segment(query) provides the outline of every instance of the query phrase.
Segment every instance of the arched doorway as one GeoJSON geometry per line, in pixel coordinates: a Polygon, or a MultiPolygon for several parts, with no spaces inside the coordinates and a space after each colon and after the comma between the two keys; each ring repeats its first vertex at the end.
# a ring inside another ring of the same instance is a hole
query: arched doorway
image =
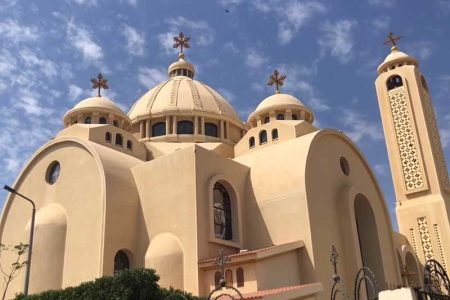
{"type": "Polygon", "coordinates": [[[378,231],[377,229],[375,216],[372,208],[367,198],[361,194],[358,194],[355,199],[354,205],[358,239],[359,241],[362,264],[370,269],[374,273],[376,281],[380,283],[384,283],[385,279],[382,258],[380,245],[378,231]]]}
{"type": "Polygon", "coordinates": [[[411,252],[407,252],[405,256],[405,274],[408,285],[414,287],[419,286],[421,285],[419,268],[413,254],[411,252]]]}

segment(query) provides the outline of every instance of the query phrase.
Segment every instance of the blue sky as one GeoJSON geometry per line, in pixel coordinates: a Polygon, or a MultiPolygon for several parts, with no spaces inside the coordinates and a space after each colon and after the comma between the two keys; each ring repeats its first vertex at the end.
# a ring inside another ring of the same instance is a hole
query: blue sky
{"type": "MultiPolygon", "coordinates": [[[[317,126],[342,129],[359,146],[375,171],[392,212],[394,205],[394,196],[374,85],[377,66],[389,52],[389,47],[382,45],[388,31],[403,35],[398,48],[418,58],[431,90],[447,161],[450,157],[450,61],[447,56],[450,43],[450,2],[445,0],[422,1],[416,0],[351,0],[347,1],[285,0],[162,0],[158,1],[130,0],[84,0],[38,1],[0,0],[0,157],[1,161],[0,184],[12,185],[19,171],[34,151],[62,129],[62,117],[67,110],[83,99],[96,93],[90,89],[90,81],[100,70],[109,81],[110,89],[105,94],[127,111],[135,101],[149,89],[166,78],[167,66],[178,58],[172,46],[172,37],[182,31],[191,38],[191,49],[186,50],[186,58],[195,64],[197,71],[196,78],[216,89],[230,101],[244,121],[261,100],[273,93],[273,88],[266,86],[267,79],[276,67],[287,76],[282,91],[295,95],[315,112],[317,126]]],[[[2,189],[0,196],[2,204],[6,194],[2,189]]]]}

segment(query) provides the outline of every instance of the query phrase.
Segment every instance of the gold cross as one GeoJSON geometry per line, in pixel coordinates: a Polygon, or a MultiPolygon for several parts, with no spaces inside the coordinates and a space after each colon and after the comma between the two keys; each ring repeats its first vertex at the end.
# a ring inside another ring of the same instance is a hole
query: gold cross
{"type": "Polygon", "coordinates": [[[392,32],[389,32],[388,37],[385,41],[384,44],[390,44],[388,43],[392,44],[392,47],[395,47],[397,45],[397,41],[401,39],[401,36],[394,36],[392,32]]]}
{"type": "Polygon", "coordinates": [[[101,89],[109,89],[108,82],[107,84],[108,80],[106,79],[104,79],[103,75],[100,73],[99,73],[96,79],[91,79],[92,87],[92,89],[98,89],[98,97],[101,97],[101,89]]]}
{"type": "Polygon", "coordinates": [[[276,87],[276,93],[280,93],[279,87],[283,85],[283,82],[286,77],[285,75],[279,75],[281,74],[277,71],[279,70],[275,70],[273,74],[271,75],[268,83],[266,84],[272,87],[275,83],[276,87]]]}
{"type": "Polygon", "coordinates": [[[179,48],[180,46],[180,53],[183,53],[183,48],[190,48],[189,42],[190,38],[185,36],[181,31],[178,36],[173,38],[174,42],[173,48],[179,48]]]}

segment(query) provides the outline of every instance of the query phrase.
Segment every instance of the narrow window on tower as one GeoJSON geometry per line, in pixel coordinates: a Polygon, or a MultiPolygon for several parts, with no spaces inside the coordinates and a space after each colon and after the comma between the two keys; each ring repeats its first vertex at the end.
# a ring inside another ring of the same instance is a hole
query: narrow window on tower
{"type": "Polygon", "coordinates": [[[397,75],[392,75],[394,76],[389,77],[387,81],[387,87],[388,91],[401,86],[403,85],[403,82],[401,77],[397,75]]]}

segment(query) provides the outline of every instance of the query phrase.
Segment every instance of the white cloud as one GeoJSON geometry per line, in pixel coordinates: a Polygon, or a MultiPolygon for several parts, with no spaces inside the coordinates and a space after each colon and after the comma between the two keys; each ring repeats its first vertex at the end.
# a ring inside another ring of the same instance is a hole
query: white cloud
{"type": "Polygon", "coordinates": [[[405,47],[407,50],[407,52],[416,57],[422,60],[425,60],[429,58],[432,54],[434,52],[435,46],[432,42],[424,41],[418,41],[411,44],[406,45],[405,47]]]}
{"type": "Polygon", "coordinates": [[[396,5],[396,0],[388,0],[390,1],[382,0],[368,0],[368,3],[371,5],[380,7],[385,8],[390,8],[396,5]]]}
{"type": "Polygon", "coordinates": [[[377,141],[385,139],[383,133],[381,129],[381,125],[376,122],[372,122],[364,115],[354,110],[348,109],[344,109],[340,116],[340,120],[342,120],[344,127],[344,131],[354,142],[358,142],[364,138],[366,138],[377,141]]]}
{"type": "Polygon", "coordinates": [[[389,169],[389,168],[386,163],[381,163],[379,164],[375,164],[373,168],[378,175],[382,176],[387,174],[389,169]]]}
{"type": "Polygon", "coordinates": [[[450,144],[450,129],[446,128],[442,128],[439,130],[441,141],[443,148],[447,148],[450,144]]]}
{"type": "Polygon", "coordinates": [[[353,36],[352,31],[356,25],[356,21],[346,20],[342,20],[335,23],[325,22],[320,28],[323,33],[323,35],[319,38],[318,43],[323,53],[329,52],[331,56],[335,57],[342,63],[346,63],[351,59],[353,54],[352,51],[354,44],[353,36]]]}
{"type": "Polygon", "coordinates": [[[232,7],[240,4],[244,2],[244,0],[218,0],[219,4],[225,7],[232,7]]]}
{"type": "Polygon", "coordinates": [[[5,49],[2,49],[0,55],[0,76],[8,76],[11,72],[17,68],[17,61],[14,56],[11,52],[5,49]]]}
{"type": "Polygon", "coordinates": [[[169,26],[169,31],[158,35],[158,39],[162,47],[167,54],[176,52],[173,48],[173,38],[179,34],[179,32],[183,32],[187,37],[195,36],[195,39],[191,40],[196,46],[207,46],[213,43],[214,39],[215,33],[211,26],[207,22],[200,20],[189,20],[181,16],[180,16],[166,20],[169,26]]]}
{"type": "Polygon", "coordinates": [[[53,111],[53,110],[42,106],[39,100],[39,94],[28,90],[21,90],[17,96],[17,100],[15,103],[15,107],[21,108],[27,114],[41,117],[50,115],[53,111]]]}
{"type": "Polygon", "coordinates": [[[69,0],[69,2],[72,2],[79,5],[96,6],[98,5],[98,0],[69,0]]]}
{"type": "Polygon", "coordinates": [[[122,28],[121,32],[124,37],[125,37],[126,41],[126,46],[125,46],[127,50],[131,55],[138,56],[143,56],[145,53],[145,35],[143,32],[139,32],[134,28],[128,25],[124,25],[122,28]]]}
{"type": "Polygon", "coordinates": [[[0,23],[0,36],[14,43],[32,41],[37,40],[39,36],[37,28],[33,26],[27,27],[29,26],[24,26],[18,23],[16,20],[7,19],[0,23]]]}
{"type": "Polygon", "coordinates": [[[279,40],[282,45],[288,44],[300,30],[304,26],[316,16],[316,15],[325,13],[327,10],[325,6],[321,3],[316,1],[304,1],[288,0],[290,1],[282,0],[256,0],[252,3],[256,9],[264,13],[274,13],[278,21],[278,36],[279,40]]]}
{"type": "Polygon", "coordinates": [[[139,68],[138,80],[144,87],[148,88],[152,88],[156,85],[168,79],[168,77],[167,72],[163,69],[150,68],[144,67],[140,67],[142,68],[139,68]]]}
{"type": "Polygon", "coordinates": [[[84,92],[83,89],[76,85],[72,84],[69,85],[68,97],[69,101],[79,101],[81,100],[80,97],[83,93],[84,92]]]}
{"type": "Polygon", "coordinates": [[[377,18],[376,18],[371,21],[371,25],[374,26],[372,27],[379,31],[388,31],[390,27],[391,21],[390,17],[388,16],[381,16],[377,18]]]}
{"type": "Polygon", "coordinates": [[[28,68],[34,67],[41,71],[48,77],[54,77],[58,75],[57,66],[55,63],[49,60],[37,57],[37,56],[34,52],[29,49],[24,49],[20,51],[20,56],[24,62],[25,66],[28,68]]]}
{"type": "Polygon", "coordinates": [[[96,43],[92,37],[93,34],[79,25],[70,20],[67,24],[67,37],[69,41],[82,55],[85,60],[89,62],[97,62],[103,58],[103,51],[100,45],[96,43]]]}
{"type": "Polygon", "coordinates": [[[249,49],[246,54],[245,57],[245,64],[252,69],[259,69],[265,65],[268,61],[267,57],[265,57],[262,53],[258,52],[254,49],[249,49]]]}

